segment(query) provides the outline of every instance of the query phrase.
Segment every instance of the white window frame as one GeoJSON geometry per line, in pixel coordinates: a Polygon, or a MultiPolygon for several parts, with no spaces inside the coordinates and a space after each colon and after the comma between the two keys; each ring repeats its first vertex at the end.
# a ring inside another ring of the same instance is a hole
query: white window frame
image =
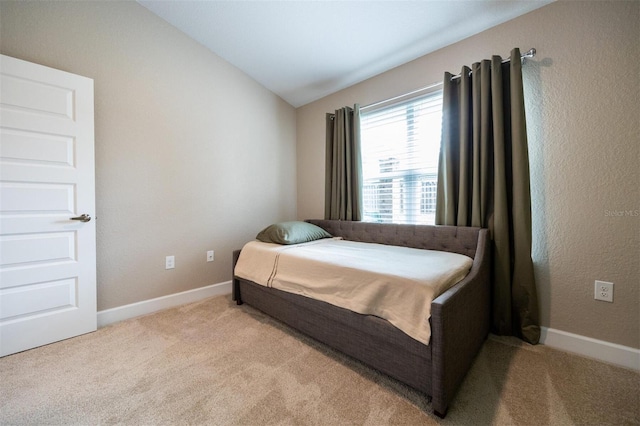
{"type": "Polygon", "coordinates": [[[402,96],[361,108],[361,140],[363,180],[363,221],[371,222],[396,223],[434,224],[438,161],[441,135],[442,115],[442,85],[438,84],[402,96]],[[421,162],[413,161],[421,158],[428,160],[421,162]]]}

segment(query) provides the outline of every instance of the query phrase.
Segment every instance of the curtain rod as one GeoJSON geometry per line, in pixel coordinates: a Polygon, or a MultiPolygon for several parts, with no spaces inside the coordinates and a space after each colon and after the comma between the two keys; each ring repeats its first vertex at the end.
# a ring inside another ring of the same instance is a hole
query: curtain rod
{"type": "MultiPolygon", "coordinates": [[[[535,57],[536,53],[536,49],[535,48],[531,48],[520,56],[521,61],[523,61],[527,58],[531,58],[535,57]]],[[[461,74],[460,74],[453,76],[451,79],[452,81],[461,78],[461,74]]],[[[502,64],[510,62],[510,58],[507,58],[502,60],[502,64]]],[[[471,74],[471,71],[468,73],[471,74]]]]}
{"type": "MultiPolygon", "coordinates": [[[[361,111],[376,107],[383,104],[391,102],[407,97],[409,98],[418,93],[429,90],[442,85],[442,81],[413,91],[409,93],[401,95],[388,99],[377,102],[364,106],[360,108],[361,111]]],[[[536,48],[532,48],[520,56],[522,61],[526,58],[530,58],[535,57],[536,53],[536,48]]],[[[452,77],[452,80],[458,79],[462,76],[459,74],[452,77]]],[[[502,59],[502,63],[510,62],[510,58],[502,59]]]]}

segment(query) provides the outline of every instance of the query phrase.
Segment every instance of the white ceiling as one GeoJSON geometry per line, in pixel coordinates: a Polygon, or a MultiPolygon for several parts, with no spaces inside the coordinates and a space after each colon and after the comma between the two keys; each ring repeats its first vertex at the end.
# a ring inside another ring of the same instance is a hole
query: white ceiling
{"type": "MultiPolygon", "coordinates": [[[[548,4],[554,0],[453,0],[372,1],[366,0],[334,1],[301,0],[289,1],[232,1],[138,0],[139,3],[246,73],[295,107],[306,104],[489,28],[548,4]]],[[[519,46],[525,50],[530,46],[519,46]]]]}

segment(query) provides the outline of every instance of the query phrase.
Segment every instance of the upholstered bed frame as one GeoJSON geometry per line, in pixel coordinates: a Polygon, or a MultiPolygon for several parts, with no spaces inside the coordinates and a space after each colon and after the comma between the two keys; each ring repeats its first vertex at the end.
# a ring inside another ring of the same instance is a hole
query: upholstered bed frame
{"type": "MultiPolygon", "coordinates": [[[[246,303],[306,334],[430,396],[435,415],[445,417],[450,402],[488,334],[490,315],[490,251],[488,230],[468,227],[387,224],[326,220],[307,220],[334,235],[349,240],[445,251],[463,254],[475,259],[470,272],[464,279],[434,300],[431,307],[431,340],[428,346],[411,338],[384,320],[374,316],[363,315],[319,301],[259,285],[233,276],[233,299],[239,304],[246,303]]],[[[237,249],[233,261],[234,268],[240,253],[237,249]]]]}

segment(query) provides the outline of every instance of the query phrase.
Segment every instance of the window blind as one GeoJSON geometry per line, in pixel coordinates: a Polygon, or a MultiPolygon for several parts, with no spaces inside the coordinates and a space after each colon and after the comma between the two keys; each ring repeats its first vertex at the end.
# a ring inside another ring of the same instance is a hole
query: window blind
{"type": "Polygon", "coordinates": [[[423,95],[362,112],[361,117],[362,168],[363,172],[363,220],[372,222],[433,224],[435,220],[435,209],[438,161],[441,135],[442,109],[442,89],[423,95]]]}

